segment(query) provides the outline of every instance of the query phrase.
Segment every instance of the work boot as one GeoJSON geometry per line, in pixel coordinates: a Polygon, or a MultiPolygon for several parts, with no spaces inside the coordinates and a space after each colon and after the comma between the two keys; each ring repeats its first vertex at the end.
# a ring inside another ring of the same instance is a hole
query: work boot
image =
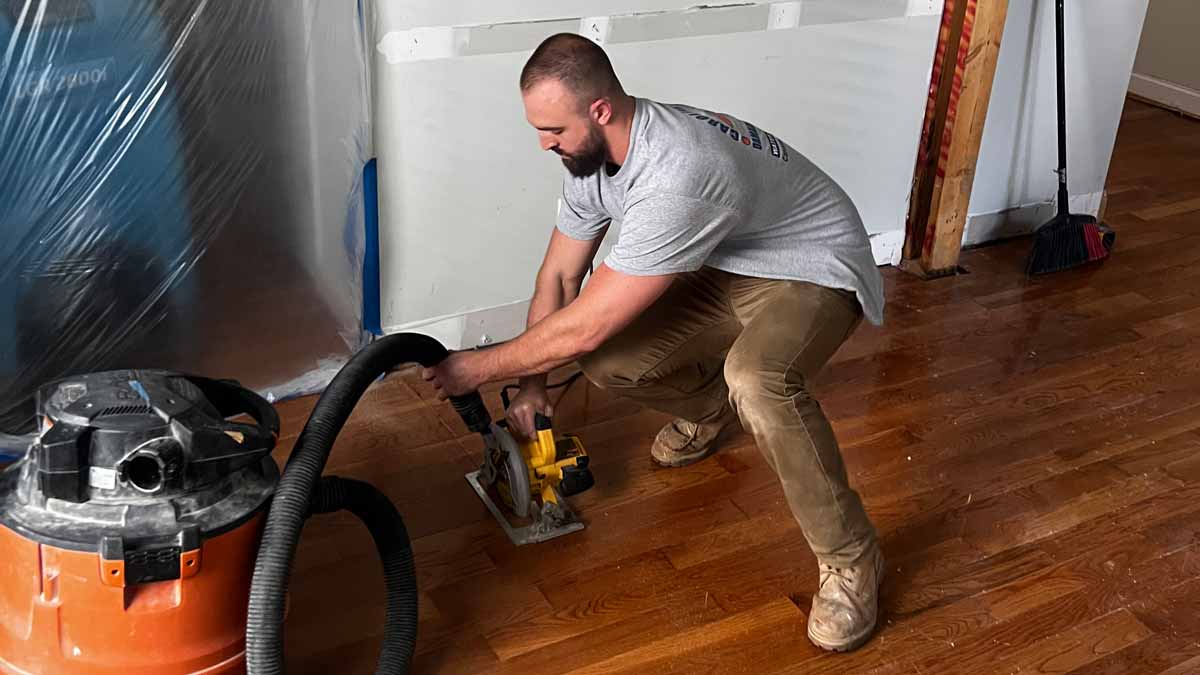
{"type": "Polygon", "coordinates": [[[863,645],[870,637],[876,625],[878,614],[878,593],[884,572],[884,559],[876,544],[857,565],[838,569],[823,563],[820,567],[820,588],[814,597],[808,623],[808,637],[814,644],[826,650],[841,652],[851,651],[863,645]]]}
{"type": "Polygon", "coordinates": [[[738,418],[731,407],[727,405],[718,421],[712,423],[696,424],[680,418],[666,425],[658,434],[651,448],[652,459],[662,466],[676,468],[691,464],[707,457],[717,449],[719,438],[738,418]]]}

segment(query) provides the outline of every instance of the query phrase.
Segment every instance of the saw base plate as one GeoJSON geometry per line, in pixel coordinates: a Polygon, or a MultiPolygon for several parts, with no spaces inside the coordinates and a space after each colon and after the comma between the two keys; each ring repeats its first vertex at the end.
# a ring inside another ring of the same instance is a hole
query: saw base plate
{"type": "Polygon", "coordinates": [[[517,546],[542,542],[585,529],[585,525],[569,510],[553,504],[547,504],[541,512],[531,513],[531,524],[520,526],[514,526],[506,515],[497,505],[480,479],[481,471],[477,470],[466,474],[465,478],[502,527],[511,541],[517,546]]]}

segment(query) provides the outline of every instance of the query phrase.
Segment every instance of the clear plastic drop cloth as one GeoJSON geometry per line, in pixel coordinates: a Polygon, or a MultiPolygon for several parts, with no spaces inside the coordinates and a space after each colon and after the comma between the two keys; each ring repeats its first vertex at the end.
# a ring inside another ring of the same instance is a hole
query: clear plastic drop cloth
{"type": "Polygon", "coordinates": [[[66,374],[127,367],[166,368],[238,380],[276,400],[315,389],[362,343],[363,167],[371,155],[367,63],[359,5],[299,0],[0,0],[0,430],[19,434],[32,428],[32,395],[40,384],[66,374]]]}

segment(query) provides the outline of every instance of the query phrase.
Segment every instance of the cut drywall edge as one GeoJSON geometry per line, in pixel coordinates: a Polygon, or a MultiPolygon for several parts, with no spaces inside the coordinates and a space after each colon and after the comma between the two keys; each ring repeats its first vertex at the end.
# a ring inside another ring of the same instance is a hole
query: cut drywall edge
{"type": "MultiPolygon", "coordinates": [[[[986,214],[973,215],[968,217],[964,232],[963,246],[972,246],[1028,234],[1053,217],[1057,209],[1056,201],[1052,200],[986,214]]],[[[1103,191],[1089,194],[1070,196],[1069,207],[1072,213],[1094,215],[1098,213],[1103,195],[1103,191]]]]}
{"type": "Polygon", "coordinates": [[[1200,117],[1200,91],[1146,75],[1134,73],[1131,78],[1129,91],[1136,96],[1140,97],[1177,111],[1196,117],[1200,117]]]}
{"type": "Polygon", "coordinates": [[[474,25],[421,27],[387,32],[378,40],[377,49],[390,64],[492,54],[531,51],[546,35],[557,32],[575,32],[602,44],[632,43],[771,30],[791,29],[805,26],[933,15],[941,12],[942,0],[898,0],[858,5],[829,0],[792,1],[771,3],[755,2],[698,6],[686,9],[603,16],[573,17],[474,25]]]}
{"type": "Polygon", "coordinates": [[[508,340],[520,335],[526,327],[529,305],[528,300],[455,315],[449,315],[407,324],[385,327],[385,333],[415,332],[435,338],[449,349],[467,349],[508,340]]]}
{"type": "MultiPolygon", "coordinates": [[[[450,350],[469,349],[505,341],[517,337],[525,330],[529,306],[528,300],[456,315],[447,315],[423,321],[385,327],[385,334],[413,332],[434,337],[450,350]]],[[[900,262],[904,239],[902,230],[877,234],[870,237],[873,254],[878,265],[895,265],[900,262]]]]}

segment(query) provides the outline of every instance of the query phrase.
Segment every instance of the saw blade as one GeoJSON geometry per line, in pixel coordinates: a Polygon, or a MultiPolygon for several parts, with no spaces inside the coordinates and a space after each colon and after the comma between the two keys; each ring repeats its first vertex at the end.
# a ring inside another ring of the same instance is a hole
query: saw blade
{"type": "Polygon", "coordinates": [[[515,515],[521,518],[529,518],[532,495],[528,469],[518,445],[515,440],[507,430],[497,429],[497,437],[500,443],[500,449],[503,455],[497,467],[498,473],[498,485],[503,497],[507,498],[515,515]]]}

